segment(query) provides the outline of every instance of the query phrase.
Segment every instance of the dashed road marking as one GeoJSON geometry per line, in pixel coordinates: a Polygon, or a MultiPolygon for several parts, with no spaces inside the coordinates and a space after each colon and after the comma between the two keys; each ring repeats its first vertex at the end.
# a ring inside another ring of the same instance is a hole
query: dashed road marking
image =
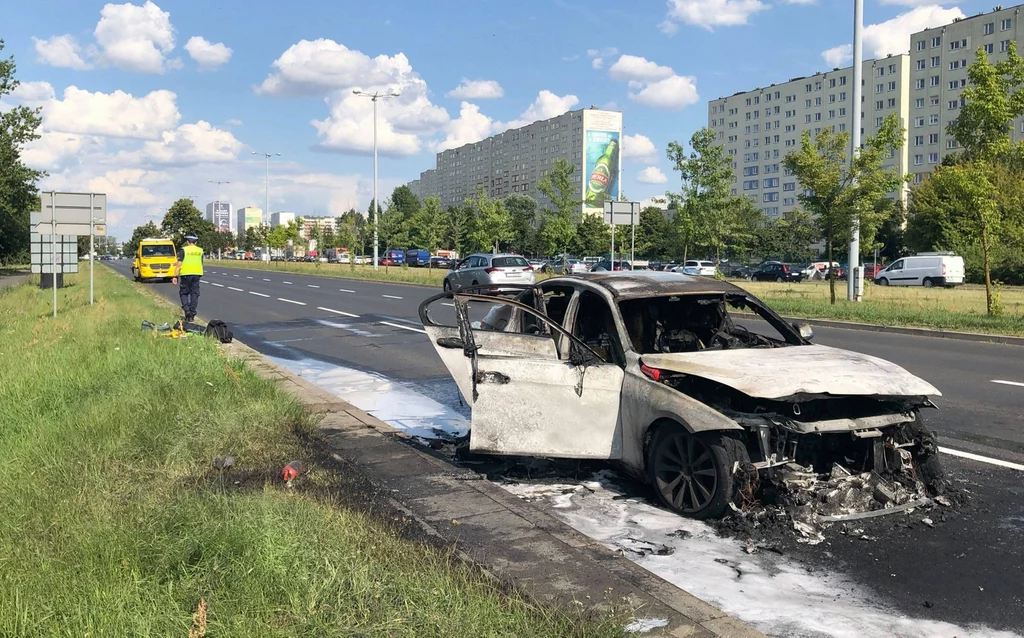
{"type": "Polygon", "coordinates": [[[239,288],[228,286],[227,288],[230,290],[242,292],[244,292],[245,291],[239,288]]]}
{"type": "Polygon", "coordinates": [[[283,281],[283,283],[288,285],[292,285],[292,282],[288,281],[283,281]]]}
{"type": "Polygon", "coordinates": [[[995,380],[995,379],[990,381],[993,383],[1020,387],[1024,387],[1024,382],[1018,382],[1003,380],[995,380]]]}
{"type": "Polygon", "coordinates": [[[359,315],[324,307],[319,307],[316,309],[320,310],[341,315],[352,318],[359,318],[359,315]]]}
{"type": "Polygon", "coordinates": [[[339,289],[340,292],[351,293],[355,293],[355,291],[353,290],[343,289],[339,289]]]}
{"type": "Polygon", "coordinates": [[[246,279],[250,279],[250,280],[254,278],[251,276],[246,276],[246,279]]]}
{"type": "Polygon", "coordinates": [[[218,287],[222,287],[223,289],[224,285],[223,284],[215,283],[217,282],[212,282],[212,285],[218,287]]]}
{"type": "Polygon", "coordinates": [[[940,447],[939,451],[950,455],[977,461],[1019,471],[1024,471],[1024,465],[984,456],[959,450],[955,450],[948,448],[940,447]]]}
{"type": "Polygon", "coordinates": [[[203,279],[201,279],[200,282],[205,284],[206,283],[210,283],[207,280],[203,279]]]}
{"type": "Polygon", "coordinates": [[[420,333],[426,334],[425,330],[420,329],[389,322],[381,321],[380,324],[385,325],[392,327],[420,333]]]}
{"type": "Polygon", "coordinates": [[[239,277],[239,275],[237,274],[232,275],[235,277],[239,277]]]}
{"type": "Polygon", "coordinates": [[[320,288],[320,286],[318,285],[307,284],[307,287],[314,288],[320,288]]]}
{"type": "Polygon", "coordinates": [[[269,298],[269,295],[252,291],[249,291],[249,294],[265,298],[269,298]]]}
{"type": "Polygon", "coordinates": [[[382,297],[392,299],[398,299],[400,300],[404,298],[400,296],[396,296],[384,294],[383,293],[382,297]]]}
{"type": "Polygon", "coordinates": [[[263,281],[269,282],[272,281],[268,278],[263,278],[263,281]]]}
{"type": "Polygon", "coordinates": [[[307,305],[306,303],[298,301],[296,301],[284,298],[276,298],[280,301],[297,305],[301,305],[303,306],[307,305]]]}

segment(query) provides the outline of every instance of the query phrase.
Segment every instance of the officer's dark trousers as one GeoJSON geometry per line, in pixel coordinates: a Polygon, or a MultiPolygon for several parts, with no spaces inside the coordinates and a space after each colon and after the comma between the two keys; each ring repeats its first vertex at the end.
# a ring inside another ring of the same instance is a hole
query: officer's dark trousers
{"type": "Polygon", "coordinates": [[[197,311],[198,302],[200,294],[200,275],[184,275],[179,277],[179,291],[181,306],[184,312],[188,316],[194,316],[197,311]]]}

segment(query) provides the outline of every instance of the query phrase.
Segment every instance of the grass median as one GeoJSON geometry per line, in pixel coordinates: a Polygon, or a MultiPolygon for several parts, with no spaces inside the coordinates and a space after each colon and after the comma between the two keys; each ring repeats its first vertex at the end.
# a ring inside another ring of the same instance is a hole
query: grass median
{"type": "Polygon", "coordinates": [[[96,268],[97,304],[89,307],[87,277],[67,277],[73,285],[59,292],[59,317],[50,317],[50,293],[26,284],[0,293],[0,462],[0,635],[355,636],[621,636],[621,622],[536,606],[514,593],[498,591],[483,575],[442,551],[404,540],[375,518],[338,504],[340,479],[330,467],[314,467],[290,489],[280,482],[280,467],[308,451],[303,442],[315,427],[292,399],[236,361],[224,359],[213,341],[198,337],[176,340],[139,330],[142,319],[160,322],[173,319],[175,312],[107,268],[96,268]],[[229,453],[238,460],[224,476],[210,466],[212,458],[229,453]]]}

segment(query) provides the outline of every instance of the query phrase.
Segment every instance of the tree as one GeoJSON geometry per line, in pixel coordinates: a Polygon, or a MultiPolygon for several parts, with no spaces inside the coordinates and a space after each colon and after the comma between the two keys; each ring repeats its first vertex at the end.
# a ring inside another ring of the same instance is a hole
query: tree
{"type": "Polygon", "coordinates": [[[406,184],[394,189],[390,198],[391,206],[401,212],[404,221],[409,221],[421,210],[421,203],[419,199],[406,184]]]}
{"type": "Polygon", "coordinates": [[[445,215],[440,203],[440,198],[436,196],[430,196],[423,201],[423,205],[409,222],[412,243],[417,247],[421,248],[433,253],[439,248],[443,238],[445,228],[445,215]]]}
{"type": "Polygon", "coordinates": [[[198,237],[205,228],[204,224],[209,224],[203,217],[201,212],[194,204],[193,200],[188,198],[181,198],[173,203],[162,220],[161,227],[165,235],[171,237],[176,244],[182,243],[182,237],[191,234],[198,237]]]}
{"type": "Polygon", "coordinates": [[[474,224],[473,207],[465,204],[450,206],[447,210],[445,216],[444,242],[461,256],[464,252],[468,236],[474,224]]]}
{"type": "Polygon", "coordinates": [[[358,255],[365,254],[373,232],[367,233],[368,224],[366,217],[354,209],[349,209],[338,219],[338,243],[352,250],[358,255]]]}
{"type": "Polygon", "coordinates": [[[683,146],[674,141],[669,143],[667,154],[681,178],[682,188],[680,193],[666,193],[670,201],[683,215],[677,215],[677,229],[684,242],[684,259],[686,247],[694,238],[699,237],[703,246],[718,259],[725,247],[734,214],[740,203],[730,193],[733,177],[732,162],[722,145],[717,142],[715,132],[706,127],[694,133],[690,141],[692,151],[688,156],[683,146]]]}
{"type": "Polygon", "coordinates": [[[757,233],[753,250],[763,259],[775,259],[799,262],[805,261],[812,256],[811,244],[818,239],[816,228],[811,216],[805,211],[797,209],[777,219],[767,220],[757,233]]]}
{"type": "Polygon", "coordinates": [[[748,257],[755,248],[759,231],[769,222],[767,216],[747,197],[731,197],[730,209],[725,217],[726,224],[724,228],[724,243],[730,257],[748,257]]]}
{"type": "Polygon", "coordinates": [[[567,251],[575,236],[582,212],[582,203],[579,190],[572,178],[575,167],[563,158],[559,158],[537,185],[538,190],[546,196],[551,203],[551,207],[542,208],[542,225],[539,233],[541,242],[546,254],[551,255],[561,251],[567,251]]]}
{"type": "Polygon", "coordinates": [[[470,241],[479,250],[490,250],[495,254],[499,252],[500,244],[511,237],[511,229],[509,213],[505,208],[502,200],[490,198],[482,186],[480,186],[475,200],[467,200],[466,204],[474,207],[476,212],[474,227],[470,234],[470,241]]]}
{"type": "MultiPolygon", "coordinates": [[[[578,225],[571,248],[580,256],[596,256],[604,254],[610,247],[611,239],[610,226],[606,224],[602,216],[591,214],[583,215],[582,222],[578,225]]],[[[616,229],[617,235],[617,243],[621,246],[629,247],[630,235],[627,226],[620,226],[616,229]]],[[[622,252],[621,247],[618,252],[622,252]]]]}
{"type": "Polygon", "coordinates": [[[641,210],[638,226],[636,230],[636,248],[637,254],[656,260],[668,259],[674,243],[674,229],[665,212],[657,207],[648,207],[641,210]]]}
{"type": "Polygon", "coordinates": [[[967,161],[984,161],[1007,160],[1015,156],[1019,168],[1023,154],[1021,145],[1014,147],[1012,140],[1012,127],[1015,120],[1024,114],[1024,59],[1018,55],[1016,42],[1010,39],[1006,59],[991,64],[983,48],[977,48],[974,63],[968,68],[968,86],[960,93],[964,103],[956,119],[948,125],[947,130],[964,150],[962,154],[967,161]]]}
{"type": "Polygon", "coordinates": [[[537,201],[527,195],[511,194],[504,198],[504,205],[509,214],[510,226],[509,244],[512,251],[525,255],[535,253],[537,231],[535,226],[537,219],[537,201]]]}
{"type": "MultiPolygon", "coordinates": [[[[37,131],[41,121],[40,108],[30,109],[24,105],[11,108],[0,109],[0,264],[28,261],[30,212],[39,206],[37,181],[47,175],[43,172],[31,169],[21,161],[21,152],[24,144],[39,138],[37,131]]],[[[15,77],[16,66],[13,57],[0,60],[0,100],[19,86],[19,82],[15,77]]],[[[0,52],[4,47],[4,42],[0,39],[0,52]]]]}
{"type": "MultiPolygon", "coordinates": [[[[884,203],[887,194],[897,189],[904,182],[897,170],[883,168],[883,160],[902,145],[904,132],[896,113],[885,118],[876,136],[868,139],[866,145],[851,161],[849,157],[850,137],[846,132],[835,133],[832,127],[826,127],[812,139],[809,131],[803,131],[800,150],[788,154],[783,161],[784,166],[796,176],[803,190],[798,199],[805,209],[814,215],[815,222],[825,242],[828,262],[833,262],[834,246],[850,243],[854,221],[859,218],[859,232],[862,239],[873,239],[886,211],[884,203]]],[[[830,303],[835,304],[835,278],[830,276],[830,303]]]]}
{"type": "Polygon", "coordinates": [[[246,252],[250,252],[267,245],[268,239],[268,229],[264,226],[251,226],[246,229],[244,239],[242,246],[246,252]]]}
{"type": "Polygon", "coordinates": [[[392,206],[380,215],[378,222],[378,233],[379,239],[385,249],[397,248],[408,244],[408,240],[403,213],[398,209],[392,206]]]}
{"type": "Polygon", "coordinates": [[[164,237],[162,230],[155,225],[152,221],[146,223],[148,224],[134,228],[131,239],[124,244],[122,248],[124,254],[133,257],[137,252],[141,240],[148,238],[157,238],[164,237]]]}
{"type": "Polygon", "coordinates": [[[878,250],[884,261],[892,261],[904,255],[906,251],[905,231],[908,221],[906,208],[901,200],[897,200],[890,208],[889,213],[880,224],[875,236],[872,247],[878,250]]]}

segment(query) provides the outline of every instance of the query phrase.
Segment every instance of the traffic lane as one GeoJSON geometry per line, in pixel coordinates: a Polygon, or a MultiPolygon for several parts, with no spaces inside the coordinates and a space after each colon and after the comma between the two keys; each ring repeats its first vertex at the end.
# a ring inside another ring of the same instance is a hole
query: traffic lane
{"type": "Polygon", "coordinates": [[[992,382],[996,380],[1024,382],[1024,347],[1010,345],[829,328],[816,328],[813,342],[864,353],[894,362],[933,384],[944,394],[935,400],[940,409],[927,414],[928,424],[942,435],[1019,453],[1024,452],[1024,428],[1019,427],[1024,414],[1024,387],[992,382]]]}

